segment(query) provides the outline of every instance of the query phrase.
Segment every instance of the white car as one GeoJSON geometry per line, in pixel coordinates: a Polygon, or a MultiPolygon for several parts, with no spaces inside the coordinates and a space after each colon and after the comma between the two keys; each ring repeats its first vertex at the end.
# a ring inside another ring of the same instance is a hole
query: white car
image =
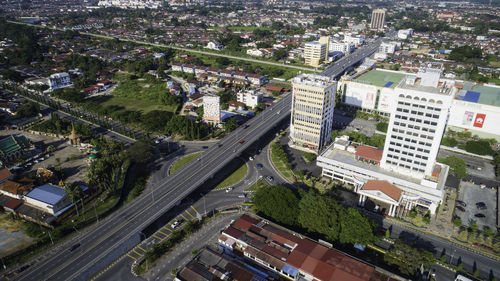
{"type": "Polygon", "coordinates": [[[175,221],[171,224],[171,226],[174,230],[177,226],[181,225],[180,224],[180,221],[177,220],[175,221]]]}
{"type": "Polygon", "coordinates": [[[250,161],[253,161],[254,159],[251,155],[249,158],[250,161]]]}
{"type": "Polygon", "coordinates": [[[230,191],[234,188],[230,187],[226,189],[226,193],[230,192],[230,191]]]}

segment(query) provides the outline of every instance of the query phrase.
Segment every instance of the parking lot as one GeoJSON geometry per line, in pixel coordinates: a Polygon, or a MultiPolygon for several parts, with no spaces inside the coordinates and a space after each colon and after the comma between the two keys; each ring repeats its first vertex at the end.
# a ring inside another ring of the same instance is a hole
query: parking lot
{"type": "MultiPolygon", "coordinates": [[[[482,188],[478,185],[466,182],[462,182],[460,188],[457,200],[461,200],[466,204],[465,211],[460,211],[459,208],[455,208],[455,215],[459,216],[463,225],[469,225],[470,221],[475,221],[477,224],[479,229],[483,230],[485,226],[496,231],[497,201],[497,191],[489,188],[482,188]],[[487,208],[481,211],[475,204],[483,201],[487,208]],[[484,218],[474,216],[477,214],[484,214],[484,218]]],[[[458,202],[455,206],[459,206],[458,202]]]]}

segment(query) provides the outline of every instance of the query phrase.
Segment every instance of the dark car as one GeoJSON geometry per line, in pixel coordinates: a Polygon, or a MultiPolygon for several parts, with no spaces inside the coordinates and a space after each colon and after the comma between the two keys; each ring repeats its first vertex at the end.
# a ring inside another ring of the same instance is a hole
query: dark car
{"type": "Polygon", "coordinates": [[[474,215],[475,217],[480,218],[485,218],[486,216],[485,215],[481,213],[478,213],[474,215]]]}
{"type": "Polygon", "coordinates": [[[256,167],[258,170],[262,170],[263,169],[263,165],[259,163],[257,165],[256,163],[256,167]]]}
{"type": "Polygon", "coordinates": [[[466,203],[460,200],[457,200],[456,203],[461,206],[465,208],[467,205],[466,203]]]}
{"type": "Polygon", "coordinates": [[[69,249],[70,252],[74,251],[76,249],[80,246],[80,243],[75,243],[77,244],[72,245],[69,249]]]}
{"type": "Polygon", "coordinates": [[[483,202],[478,202],[477,204],[476,202],[476,207],[481,210],[483,210],[487,209],[487,207],[485,203],[483,202]]]}
{"type": "Polygon", "coordinates": [[[460,211],[465,212],[465,208],[461,206],[456,206],[456,209],[460,211]]]}

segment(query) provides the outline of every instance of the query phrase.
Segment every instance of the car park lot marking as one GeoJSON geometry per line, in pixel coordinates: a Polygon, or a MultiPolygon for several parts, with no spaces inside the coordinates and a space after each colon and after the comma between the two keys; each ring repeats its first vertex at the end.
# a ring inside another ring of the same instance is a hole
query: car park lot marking
{"type": "Polygon", "coordinates": [[[183,218],[184,218],[184,220],[188,221],[188,219],[182,214],[179,215],[183,218]]]}
{"type": "Polygon", "coordinates": [[[196,218],[192,215],[186,210],[185,212],[188,214],[189,214],[189,217],[190,215],[193,219],[196,218]]]}
{"type": "Polygon", "coordinates": [[[191,205],[191,207],[195,212],[199,214],[199,212],[195,209],[193,205],[191,205]]]}
{"type": "Polygon", "coordinates": [[[139,245],[137,247],[141,250],[146,253],[147,251],[139,245]]]}
{"type": "Polygon", "coordinates": [[[138,260],[136,258],[129,254],[126,255],[134,260],[138,260]]]}

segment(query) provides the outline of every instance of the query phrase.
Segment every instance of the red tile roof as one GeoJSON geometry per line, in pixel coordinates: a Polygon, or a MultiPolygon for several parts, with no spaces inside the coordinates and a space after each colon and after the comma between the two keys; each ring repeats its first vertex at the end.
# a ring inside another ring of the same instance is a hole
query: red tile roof
{"type": "Polygon", "coordinates": [[[243,232],[230,226],[225,230],[224,231],[225,234],[232,237],[236,239],[239,239],[243,234],[243,232]]]}
{"type": "Polygon", "coordinates": [[[401,195],[402,191],[402,190],[387,181],[383,180],[369,180],[362,188],[362,190],[377,190],[382,192],[393,199],[397,201],[398,201],[401,195]]]}
{"type": "Polygon", "coordinates": [[[372,147],[361,145],[356,148],[356,152],[355,155],[361,157],[365,159],[373,160],[379,162],[382,158],[383,150],[382,150],[372,147]]]}
{"type": "Polygon", "coordinates": [[[8,203],[4,205],[4,207],[9,209],[14,210],[19,207],[19,206],[23,204],[23,201],[22,201],[18,199],[11,199],[8,203]]]}
{"type": "Polygon", "coordinates": [[[12,177],[12,175],[9,170],[4,168],[0,170],[0,182],[1,182],[11,177],[12,177]]]}
{"type": "Polygon", "coordinates": [[[232,226],[241,230],[245,231],[249,229],[253,224],[256,224],[260,221],[247,215],[244,215],[234,222],[232,226]]]}

